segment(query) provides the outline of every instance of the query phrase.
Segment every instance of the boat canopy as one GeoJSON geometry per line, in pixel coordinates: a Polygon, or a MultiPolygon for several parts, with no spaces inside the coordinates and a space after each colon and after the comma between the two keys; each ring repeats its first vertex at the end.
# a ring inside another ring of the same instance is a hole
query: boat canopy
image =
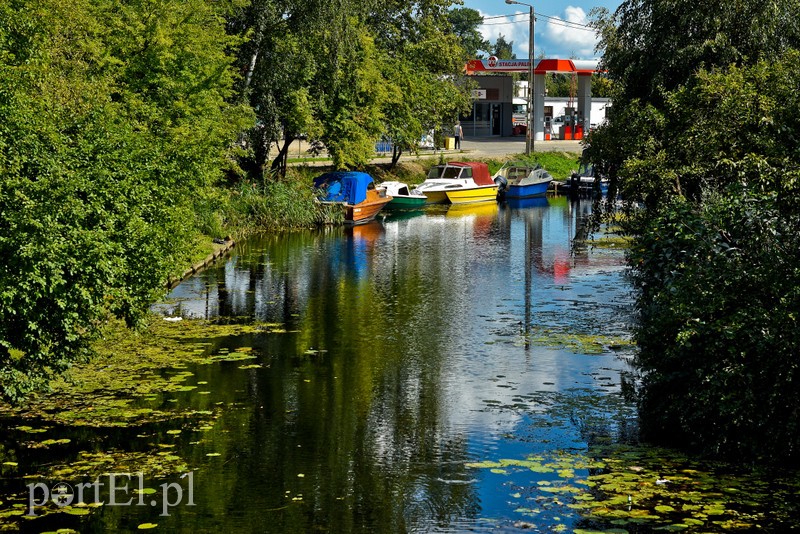
{"type": "Polygon", "coordinates": [[[344,202],[353,205],[357,204],[366,200],[367,192],[370,189],[374,189],[374,182],[372,177],[368,173],[353,171],[328,172],[314,179],[314,187],[320,191],[319,200],[329,202],[344,202]]]}
{"type": "Polygon", "coordinates": [[[494,185],[494,182],[489,172],[487,164],[482,162],[451,162],[450,165],[456,165],[472,167],[473,179],[477,185],[494,185]]]}

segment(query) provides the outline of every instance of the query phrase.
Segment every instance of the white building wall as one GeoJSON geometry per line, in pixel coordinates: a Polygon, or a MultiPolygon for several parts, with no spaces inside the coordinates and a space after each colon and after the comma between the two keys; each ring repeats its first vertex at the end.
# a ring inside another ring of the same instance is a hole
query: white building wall
{"type": "MultiPolygon", "coordinates": [[[[611,101],[607,98],[599,98],[593,97],[591,105],[591,124],[598,125],[603,122],[606,116],[606,109],[611,107],[611,101]]],[[[553,117],[557,117],[566,114],[566,109],[570,100],[566,97],[545,97],[544,106],[552,106],[553,110],[553,117]]],[[[574,101],[573,105],[577,110],[577,102],[574,101]]]]}

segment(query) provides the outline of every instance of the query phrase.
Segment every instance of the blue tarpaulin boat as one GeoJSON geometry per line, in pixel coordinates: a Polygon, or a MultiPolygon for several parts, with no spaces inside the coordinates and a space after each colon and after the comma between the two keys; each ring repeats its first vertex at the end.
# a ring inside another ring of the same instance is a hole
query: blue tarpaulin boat
{"type": "Polygon", "coordinates": [[[319,202],[341,204],[345,210],[345,221],[354,224],[363,223],[373,219],[386,204],[391,201],[393,197],[385,195],[385,190],[377,190],[373,179],[368,173],[353,171],[339,171],[324,174],[314,179],[314,187],[319,192],[318,197],[319,202]]]}

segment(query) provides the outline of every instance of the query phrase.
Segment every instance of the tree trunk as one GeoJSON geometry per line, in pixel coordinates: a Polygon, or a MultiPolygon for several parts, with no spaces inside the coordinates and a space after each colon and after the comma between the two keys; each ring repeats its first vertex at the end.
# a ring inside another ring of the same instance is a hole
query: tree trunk
{"type": "Polygon", "coordinates": [[[288,159],[288,153],[290,145],[297,138],[289,136],[284,139],[284,143],[275,159],[273,161],[271,167],[272,172],[279,174],[281,178],[285,178],[288,159]]]}
{"type": "Polygon", "coordinates": [[[247,94],[247,91],[251,83],[259,53],[257,47],[256,50],[253,54],[250,61],[246,76],[243,94],[247,94]]]}
{"type": "Polygon", "coordinates": [[[398,147],[397,145],[393,145],[393,151],[391,163],[389,169],[389,170],[393,170],[395,167],[401,156],[402,152],[402,148],[398,147]]]}

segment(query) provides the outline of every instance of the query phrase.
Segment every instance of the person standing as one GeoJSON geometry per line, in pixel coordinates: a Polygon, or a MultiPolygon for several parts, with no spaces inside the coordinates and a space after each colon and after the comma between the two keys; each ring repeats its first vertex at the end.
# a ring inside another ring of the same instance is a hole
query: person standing
{"type": "Polygon", "coordinates": [[[463,136],[463,130],[461,126],[460,121],[455,122],[454,130],[455,144],[455,149],[460,150],[461,148],[461,140],[463,136]]]}

